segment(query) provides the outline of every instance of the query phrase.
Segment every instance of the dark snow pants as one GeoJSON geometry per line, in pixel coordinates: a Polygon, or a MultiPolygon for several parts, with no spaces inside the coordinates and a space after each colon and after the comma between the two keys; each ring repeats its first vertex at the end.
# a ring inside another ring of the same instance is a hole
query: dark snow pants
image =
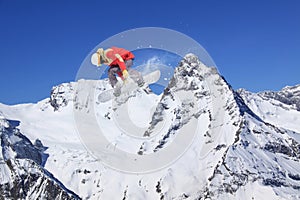
{"type": "MultiPolygon", "coordinates": [[[[131,58],[130,60],[126,60],[124,61],[126,66],[126,68],[129,74],[130,78],[131,78],[139,85],[141,85],[143,82],[143,78],[140,72],[137,71],[131,68],[133,64],[133,60],[131,58]]],[[[111,86],[114,88],[118,81],[116,77],[116,74],[122,74],[121,70],[118,65],[113,65],[115,66],[111,66],[108,71],[108,75],[111,86]]]]}

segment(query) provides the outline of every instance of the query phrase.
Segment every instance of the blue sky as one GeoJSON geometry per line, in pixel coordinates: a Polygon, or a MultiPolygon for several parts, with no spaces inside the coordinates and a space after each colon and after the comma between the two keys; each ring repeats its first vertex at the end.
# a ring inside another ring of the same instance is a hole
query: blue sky
{"type": "Polygon", "coordinates": [[[278,90],[286,85],[300,84],[300,0],[258,0],[248,1],[230,0],[226,1],[216,0],[204,1],[200,0],[144,1],[139,0],[127,1],[106,1],[78,0],[74,1],[58,0],[26,0],[0,0],[0,89],[0,103],[13,104],[28,102],[35,102],[48,97],[52,86],[65,82],[73,81],[80,66],[86,55],[98,44],[109,37],[125,30],[142,27],[162,27],[172,29],[183,33],[193,38],[203,46],[213,59],[221,73],[234,88],[245,88],[254,92],[265,90],[278,90]]]}

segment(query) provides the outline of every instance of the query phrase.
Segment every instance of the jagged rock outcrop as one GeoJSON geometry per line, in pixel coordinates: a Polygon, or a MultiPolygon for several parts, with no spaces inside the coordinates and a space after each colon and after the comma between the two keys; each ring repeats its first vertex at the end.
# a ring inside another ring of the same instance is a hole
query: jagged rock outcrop
{"type": "Polygon", "coordinates": [[[260,96],[267,99],[274,99],[279,101],[287,105],[291,105],[292,106],[298,111],[300,111],[300,85],[295,85],[297,86],[289,86],[285,87],[280,91],[276,92],[272,91],[267,91],[259,93],[260,96]]]}
{"type": "Polygon", "coordinates": [[[44,153],[45,148],[40,140],[36,140],[35,144],[32,144],[28,138],[22,134],[16,126],[20,123],[17,121],[8,120],[1,116],[0,121],[1,154],[0,155],[0,199],[74,199],[81,199],[76,194],[64,187],[64,185],[54,177],[51,173],[44,169],[42,165],[48,155],[44,153]]]}
{"type": "Polygon", "coordinates": [[[75,89],[74,88],[76,84],[77,83],[64,83],[53,87],[50,94],[50,104],[54,109],[54,111],[58,111],[62,108],[67,106],[69,102],[72,102],[73,100],[74,93],[75,89]]]}

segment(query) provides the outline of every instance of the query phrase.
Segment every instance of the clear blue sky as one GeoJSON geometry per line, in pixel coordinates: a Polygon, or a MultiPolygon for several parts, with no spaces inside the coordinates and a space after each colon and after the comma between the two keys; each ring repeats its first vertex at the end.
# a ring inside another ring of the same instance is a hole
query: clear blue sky
{"type": "Polygon", "coordinates": [[[83,59],[96,45],[113,35],[126,30],[141,27],[163,27],[179,31],[191,37],[200,43],[212,57],[221,73],[234,88],[245,88],[251,91],[272,90],[278,90],[286,85],[300,84],[300,0],[254,0],[250,1],[230,0],[226,1],[218,0],[180,0],[160,0],[144,1],[140,0],[126,1],[58,0],[0,0],[0,103],[13,104],[28,102],[35,102],[48,97],[52,86],[65,82],[73,81],[83,59]]]}

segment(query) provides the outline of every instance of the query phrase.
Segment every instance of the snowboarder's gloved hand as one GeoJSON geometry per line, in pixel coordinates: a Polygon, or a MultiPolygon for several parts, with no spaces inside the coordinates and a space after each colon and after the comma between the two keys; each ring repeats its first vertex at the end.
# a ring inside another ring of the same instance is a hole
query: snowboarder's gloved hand
{"type": "Polygon", "coordinates": [[[126,69],[122,71],[122,74],[125,81],[129,76],[128,71],[126,69]]]}

